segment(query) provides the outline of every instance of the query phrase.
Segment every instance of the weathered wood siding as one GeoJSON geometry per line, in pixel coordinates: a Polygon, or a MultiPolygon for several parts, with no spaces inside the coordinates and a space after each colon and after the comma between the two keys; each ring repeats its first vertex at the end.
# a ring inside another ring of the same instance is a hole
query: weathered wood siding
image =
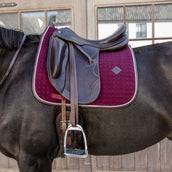
{"type": "MultiPolygon", "coordinates": [[[[108,172],[147,172],[172,172],[172,142],[167,139],[164,139],[164,140],[157,144],[151,147],[139,152],[126,155],[118,156],[90,156],[86,159],[64,158],[65,159],[58,158],[54,160],[53,165],[53,172],[108,172]]],[[[19,172],[17,169],[17,162],[12,159],[8,158],[0,153],[0,172],[19,172]]]]}
{"type": "MultiPolygon", "coordinates": [[[[86,159],[75,159],[73,158],[55,159],[53,165],[53,172],[90,172],[88,171],[97,172],[135,172],[172,172],[172,142],[167,139],[165,139],[157,144],[145,150],[139,152],[126,155],[118,156],[90,156],[86,159]]],[[[46,3],[49,1],[41,0],[15,0],[18,6],[11,8],[1,8],[0,11],[2,13],[8,13],[13,12],[45,10],[64,9],[72,9],[72,28],[81,36],[86,36],[86,32],[88,32],[88,38],[92,39],[96,38],[97,18],[97,14],[95,9],[100,6],[115,5],[113,4],[119,5],[124,3],[128,3],[157,2],[164,2],[167,0],[103,0],[55,0],[51,0],[51,3],[46,3]],[[87,3],[87,10],[86,7],[86,2],[87,3]],[[88,17],[88,21],[84,21],[87,19],[88,17]]],[[[0,172],[19,172],[17,169],[17,163],[12,159],[8,158],[1,154],[0,155],[0,172]]],[[[13,2],[10,0],[1,0],[1,2],[13,2]]]]}

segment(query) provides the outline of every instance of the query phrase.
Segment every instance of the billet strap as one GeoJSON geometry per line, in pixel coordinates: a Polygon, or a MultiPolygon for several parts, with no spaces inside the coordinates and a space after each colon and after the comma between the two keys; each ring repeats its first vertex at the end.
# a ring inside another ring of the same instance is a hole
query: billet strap
{"type": "Polygon", "coordinates": [[[66,100],[62,100],[61,111],[62,109],[62,122],[61,120],[62,124],[61,122],[62,128],[63,133],[67,132],[66,131],[66,127],[67,129],[66,124],[66,100]]]}
{"type": "MultiPolygon", "coordinates": [[[[62,148],[64,144],[64,136],[66,131],[68,127],[71,123],[71,111],[70,113],[66,111],[66,99],[62,96],[58,94],[52,94],[51,97],[53,97],[55,99],[61,100],[61,119],[59,119],[59,123],[58,121],[56,125],[61,125],[56,127],[59,128],[60,131],[58,132],[60,136],[60,144],[62,148]]],[[[67,144],[70,145],[71,143],[72,138],[71,137],[71,133],[70,131],[67,139],[67,144]]]]}
{"type": "MultiPolygon", "coordinates": [[[[61,104],[62,111],[62,115],[61,124],[62,134],[62,138],[63,140],[66,130],[70,124],[71,118],[71,112],[69,118],[70,119],[67,119],[66,106],[66,100],[63,100],[61,101],[62,105],[61,104]]],[[[71,132],[70,132],[68,137],[67,138],[67,144],[69,144],[70,146],[71,142],[71,132]]]]}

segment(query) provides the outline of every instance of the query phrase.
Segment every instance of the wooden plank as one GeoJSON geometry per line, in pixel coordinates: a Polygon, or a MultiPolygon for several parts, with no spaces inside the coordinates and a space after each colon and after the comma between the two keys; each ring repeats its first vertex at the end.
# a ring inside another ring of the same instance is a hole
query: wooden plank
{"type": "Polygon", "coordinates": [[[110,158],[109,156],[109,161],[110,165],[108,166],[110,166],[110,170],[116,170],[114,171],[119,170],[123,169],[122,168],[122,156],[111,156],[110,158]]]}
{"type": "Polygon", "coordinates": [[[88,172],[92,172],[92,162],[91,155],[88,155],[88,157],[83,159],[84,158],[79,159],[79,166],[80,166],[79,170],[84,172],[84,171],[88,172]]]}
{"type": "Polygon", "coordinates": [[[41,0],[37,1],[39,0],[34,1],[36,0],[15,0],[15,3],[17,3],[17,6],[10,8],[6,8],[8,7],[1,8],[1,12],[15,11],[17,12],[21,10],[33,10],[31,11],[36,10],[53,9],[57,8],[60,9],[64,8],[65,9],[69,9],[73,7],[75,2],[73,1],[75,0],[62,0],[64,1],[56,0],[51,0],[51,3],[47,3],[47,1],[41,0]]]}
{"type": "Polygon", "coordinates": [[[19,170],[15,169],[0,169],[0,172],[19,172],[19,170]]]}
{"type": "Polygon", "coordinates": [[[135,4],[144,3],[142,4],[148,3],[152,3],[152,2],[156,3],[166,1],[168,0],[115,0],[115,2],[114,4],[114,0],[100,0],[102,1],[98,0],[94,0],[94,5],[99,5],[100,7],[100,5],[104,7],[105,6],[110,6],[111,4],[111,6],[115,4],[116,5],[127,4],[129,4],[134,3],[132,4],[137,3],[135,4]]]}
{"type": "Polygon", "coordinates": [[[87,22],[88,26],[87,24],[88,28],[87,26],[88,32],[88,37],[86,38],[91,39],[97,39],[97,30],[98,32],[97,27],[97,8],[95,8],[95,3],[94,5],[95,1],[94,3],[95,0],[87,0],[87,17],[88,21],[87,22]]]}
{"type": "MultiPolygon", "coordinates": [[[[52,170],[52,172],[79,172],[81,171],[75,170],[52,170]]],[[[0,172],[1,172],[1,171],[0,170],[0,172]]],[[[83,172],[84,172],[84,171],[83,170],[83,172]]]]}
{"type": "Polygon", "coordinates": [[[17,161],[11,158],[8,158],[8,168],[13,169],[18,169],[17,161]]]}
{"type": "Polygon", "coordinates": [[[165,171],[170,170],[172,171],[172,142],[170,140],[166,139],[165,138],[162,142],[161,140],[161,171],[165,171]]]}
{"type": "MultiPolygon", "coordinates": [[[[107,170],[97,170],[93,172],[148,172],[146,171],[121,171],[107,170]]],[[[65,172],[67,172],[66,170],[65,172]]],[[[154,170],[153,172],[155,172],[154,170]]],[[[60,172],[61,172],[61,171],[60,170],[60,172]]]]}
{"type": "Polygon", "coordinates": [[[62,170],[68,169],[67,168],[67,159],[65,158],[56,158],[54,161],[56,162],[56,165],[55,169],[62,170]]]}
{"type": "Polygon", "coordinates": [[[130,153],[132,154],[122,155],[122,170],[125,171],[134,171],[135,167],[135,154],[134,153],[130,153]]]}
{"type": "Polygon", "coordinates": [[[95,172],[97,169],[97,160],[96,156],[93,156],[92,154],[91,158],[92,170],[92,172],[95,172]]]}
{"type": "Polygon", "coordinates": [[[82,37],[86,38],[87,37],[87,33],[86,29],[87,25],[86,26],[87,22],[86,20],[87,18],[86,13],[87,15],[86,8],[86,1],[84,0],[76,0],[74,1],[73,16],[73,20],[72,22],[74,27],[73,28],[77,34],[78,34],[82,37]]]}
{"type": "Polygon", "coordinates": [[[148,163],[148,171],[153,171],[160,172],[161,170],[161,164],[160,149],[160,143],[156,143],[158,144],[154,145],[147,149],[148,163]]]}
{"type": "Polygon", "coordinates": [[[79,168],[79,159],[78,158],[74,158],[66,157],[67,159],[67,169],[76,170],[80,169],[79,168]]]}
{"type": "Polygon", "coordinates": [[[147,171],[147,160],[148,162],[147,157],[147,149],[140,151],[136,153],[135,154],[135,170],[138,171],[147,171]]]}
{"type": "Polygon", "coordinates": [[[109,170],[110,164],[109,157],[107,156],[97,156],[96,158],[96,162],[97,170],[109,170]]]}
{"type": "Polygon", "coordinates": [[[8,168],[8,158],[4,155],[0,153],[0,169],[3,168],[8,168]]]}
{"type": "MultiPolygon", "coordinates": [[[[85,171],[71,170],[70,170],[52,170],[52,172],[87,172],[85,171]]],[[[19,172],[19,170],[18,170],[14,169],[16,170],[12,169],[0,169],[0,172],[19,172]]],[[[122,172],[120,171],[115,171],[111,170],[105,171],[100,170],[97,170],[93,172],[122,172]]],[[[146,171],[122,171],[123,172],[148,172],[146,171]]],[[[167,172],[172,172],[170,171],[164,171],[167,172]]]]}
{"type": "Polygon", "coordinates": [[[54,160],[52,164],[52,169],[56,169],[56,160],[54,160]]]}

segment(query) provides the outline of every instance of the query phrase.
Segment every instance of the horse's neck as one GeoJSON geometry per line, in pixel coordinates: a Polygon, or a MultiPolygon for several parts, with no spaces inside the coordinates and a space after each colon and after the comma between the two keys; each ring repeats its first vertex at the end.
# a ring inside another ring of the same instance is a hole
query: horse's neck
{"type": "Polygon", "coordinates": [[[2,78],[8,68],[9,65],[11,60],[12,60],[15,50],[9,50],[5,48],[1,48],[0,46],[0,80],[2,78]]]}

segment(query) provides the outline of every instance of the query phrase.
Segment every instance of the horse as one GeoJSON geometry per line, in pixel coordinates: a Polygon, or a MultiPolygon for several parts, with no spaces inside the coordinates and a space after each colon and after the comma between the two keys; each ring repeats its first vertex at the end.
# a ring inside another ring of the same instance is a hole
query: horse
{"type": "MultiPolygon", "coordinates": [[[[136,58],[138,75],[138,90],[135,99],[129,105],[119,108],[99,108],[79,107],[79,112],[84,121],[84,129],[88,143],[88,152],[92,155],[116,155],[125,154],[142,150],[158,142],[167,137],[171,138],[172,132],[172,108],[171,104],[172,100],[172,42],[163,43],[136,48],[133,50],[136,58]]],[[[58,153],[60,149],[59,136],[57,133],[56,119],[61,111],[61,106],[52,106],[44,104],[36,100],[32,92],[32,78],[36,54],[40,38],[40,35],[27,35],[15,62],[8,75],[0,86],[0,150],[3,154],[16,160],[19,168],[20,172],[52,172],[52,162],[54,158],[58,157],[58,153]]],[[[23,32],[16,31],[9,29],[0,28],[0,79],[2,80],[15,53],[21,43],[23,36],[23,32]]]]}

